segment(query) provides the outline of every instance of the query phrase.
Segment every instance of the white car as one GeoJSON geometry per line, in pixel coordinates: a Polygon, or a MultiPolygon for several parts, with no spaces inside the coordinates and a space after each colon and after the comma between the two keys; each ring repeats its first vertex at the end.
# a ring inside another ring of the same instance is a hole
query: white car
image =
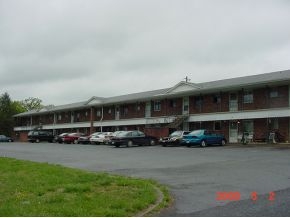
{"type": "Polygon", "coordinates": [[[113,133],[111,132],[101,132],[98,134],[92,135],[90,139],[91,144],[107,144],[113,133]]]}

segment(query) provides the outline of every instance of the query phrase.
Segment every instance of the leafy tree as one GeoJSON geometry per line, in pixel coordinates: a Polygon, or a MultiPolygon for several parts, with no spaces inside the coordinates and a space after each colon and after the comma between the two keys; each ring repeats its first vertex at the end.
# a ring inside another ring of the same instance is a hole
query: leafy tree
{"type": "Polygon", "coordinates": [[[8,135],[9,136],[12,134],[14,125],[14,120],[13,115],[27,111],[35,109],[40,109],[43,107],[41,103],[43,101],[39,99],[31,97],[22,101],[12,101],[8,93],[6,92],[0,96],[0,134],[8,135]]]}
{"type": "Polygon", "coordinates": [[[14,122],[13,116],[15,112],[12,107],[12,102],[8,93],[6,92],[0,96],[0,132],[1,134],[10,135],[12,131],[14,122]]]}
{"type": "Polygon", "coordinates": [[[25,110],[28,111],[32,110],[39,109],[43,108],[42,101],[41,99],[32,97],[30,97],[26,99],[20,102],[20,103],[25,110]]]}

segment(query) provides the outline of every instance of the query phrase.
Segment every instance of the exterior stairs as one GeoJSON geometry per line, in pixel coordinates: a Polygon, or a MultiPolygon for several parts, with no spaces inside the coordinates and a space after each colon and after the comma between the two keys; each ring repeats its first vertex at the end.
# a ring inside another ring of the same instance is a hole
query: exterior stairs
{"type": "Polygon", "coordinates": [[[177,117],[173,120],[174,121],[170,123],[166,126],[169,128],[178,128],[182,123],[188,119],[189,115],[178,115],[180,116],[175,116],[177,117]]]}

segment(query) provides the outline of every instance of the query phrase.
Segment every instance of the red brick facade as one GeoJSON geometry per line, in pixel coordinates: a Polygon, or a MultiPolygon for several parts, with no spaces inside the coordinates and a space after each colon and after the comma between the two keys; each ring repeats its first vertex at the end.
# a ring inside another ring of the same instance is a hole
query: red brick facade
{"type": "MultiPolygon", "coordinates": [[[[289,108],[289,85],[273,86],[268,86],[264,85],[261,87],[246,89],[242,88],[230,91],[219,90],[215,92],[201,94],[203,93],[193,95],[189,94],[181,97],[167,97],[146,101],[140,101],[100,106],[88,106],[82,109],[73,109],[51,113],[28,116],[18,117],[16,121],[17,126],[30,126],[58,124],[81,123],[90,123],[90,128],[75,128],[75,130],[87,132],[92,132],[97,131],[102,128],[93,124],[97,122],[130,120],[136,118],[141,119],[145,119],[146,107],[146,102],[151,102],[150,118],[171,117],[183,114],[183,105],[184,97],[189,97],[189,115],[203,114],[222,114],[232,112],[233,103],[229,100],[236,98],[236,112],[259,111],[281,108],[289,108]]],[[[280,133],[285,137],[285,141],[289,141],[289,117],[279,117],[278,113],[277,120],[271,121],[276,117],[259,119],[250,119],[253,123],[253,130],[255,138],[263,138],[265,134],[277,126],[280,133]]],[[[137,124],[135,125],[109,126],[103,128],[111,132],[118,129],[132,130],[137,129],[145,131],[151,135],[162,136],[166,135],[170,132],[165,123],[160,124],[156,123],[156,125],[137,124]]],[[[195,122],[189,122],[189,130],[204,128],[217,131],[224,134],[228,140],[229,136],[229,124],[233,119],[226,120],[195,122]]],[[[19,138],[22,140],[26,138],[25,134],[20,132],[19,138]]],[[[238,128],[239,134],[243,131],[241,127],[238,128]]],[[[235,120],[234,122],[241,123],[244,121],[235,120]]],[[[57,131],[62,133],[62,130],[57,131]]]]}

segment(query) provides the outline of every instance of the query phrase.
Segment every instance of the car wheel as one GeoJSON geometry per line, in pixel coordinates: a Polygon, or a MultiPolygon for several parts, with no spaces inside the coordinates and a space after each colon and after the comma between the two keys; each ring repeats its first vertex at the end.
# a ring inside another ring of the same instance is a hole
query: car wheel
{"type": "Polygon", "coordinates": [[[226,141],[227,140],[223,139],[221,141],[221,146],[222,146],[226,145],[226,141]]]}
{"type": "Polygon", "coordinates": [[[36,143],[39,143],[41,141],[38,139],[36,139],[36,143]]]}
{"type": "Polygon", "coordinates": [[[168,145],[166,144],[162,144],[163,147],[166,147],[168,145]]]}
{"type": "Polygon", "coordinates": [[[206,141],[204,140],[202,140],[200,145],[202,146],[200,147],[206,147],[207,145],[206,141]]]}
{"type": "Polygon", "coordinates": [[[76,144],[78,143],[78,140],[74,140],[73,143],[76,144]]]}
{"type": "Polygon", "coordinates": [[[155,140],[153,139],[151,140],[150,141],[150,146],[155,146],[156,144],[155,140]]]}
{"type": "Polygon", "coordinates": [[[10,140],[9,138],[8,142],[12,142],[11,138],[10,140]]]}
{"type": "Polygon", "coordinates": [[[127,147],[134,145],[133,144],[133,143],[130,139],[127,143],[127,147]]]}

